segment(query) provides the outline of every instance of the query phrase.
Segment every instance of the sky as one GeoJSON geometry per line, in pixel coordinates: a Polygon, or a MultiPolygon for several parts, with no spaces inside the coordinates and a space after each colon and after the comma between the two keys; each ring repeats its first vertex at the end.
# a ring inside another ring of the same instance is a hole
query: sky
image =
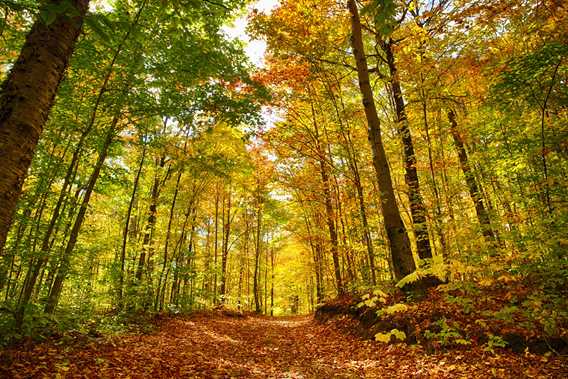
{"type": "MultiPolygon", "coordinates": [[[[279,5],[279,0],[259,0],[251,2],[248,8],[248,12],[244,15],[236,19],[232,26],[223,28],[229,37],[233,38],[237,38],[245,42],[245,52],[253,64],[260,68],[264,66],[264,56],[266,49],[266,42],[262,40],[251,40],[249,36],[246,34],[247,20],[247,16],[249,12],[255,9],[263,13],[269,13],[279,5]]],[[[265,127],[269,128],[273,126],[280,118],[276,110],[267,107],[263,107],[262,116],[264,120],[265,127]]]]}
{"type": "MultiPolygon", "coordinates": [[[[266,42],[261,40],[251,40],[246,33],[247,21],[247,15],[237,18],[232,26],[224,28],[226,33],[233,38],[237,38],[245,42],[245,51],[252,63],[259,67],[262,67],[264,63],[264,59],[263,59],[266,48],[266,42]]],[[[278,6],[278,0],[259,0],[251,3],[248,7],[249,10],[256,9],[260,12],[268,13],[278,6]]]]}

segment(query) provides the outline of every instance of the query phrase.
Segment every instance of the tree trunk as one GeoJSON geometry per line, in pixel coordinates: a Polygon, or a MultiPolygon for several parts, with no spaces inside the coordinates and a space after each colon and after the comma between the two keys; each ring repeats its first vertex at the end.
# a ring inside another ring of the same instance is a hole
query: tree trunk
{"type": "Polygon", "coordinates": [[[139,181],[142,171],[146,155],[147,147],[148,146],[144,145],[140,162],[135,178],[133,185],[132,192],[127,212],[124,229],[123,230],[123,236],[121,248],[120,263],[120,272],[118,292],[118,303],[120,309],[122,306],[124,283],[125,270],[126,248],[128,238],[130,221],[138,187],[139,181]]]}
{"type": "MultiPolygon", "coordinates": [[[[323,285],[323,278],[321,266],[321,256],[319,250],[319,243],[314,243],[314,239],[312,235],[312,229],[310,225],[310,220],[308,214],[304,210],[303,217],[307,232],[308,236],[309,245],[312,252],[314,264],[314,272],[316,280],[316,298],[318,303],[321,303],[323,300],[323,294],[324,290],[323,285]]],[[[297,197],[300,203],[302,211],[305,209],[304,204],[301,198],[298,193],[297,197]]]]}
{"type": "MultiPolygon", "coordinates": [[[[154,307],[155,307],[155,310],[161,310],[161,292],[162,282],[165,288],[166,282],[164,279],[164,275],[167,269],[169,248],[169,242],[171,235],[172,223],[173,221],[175,208],[179,191],[180,183],[183,172],[183,164],[176,178],[174,193],[170,209],[166,234],[164,248],[162,269],[159,276],[154,307]]],[[[184,234],[185,230],[183,230],[182,235],[184,234]]],[[[184,154],[186,150],[184,146],[184,154]]],[[[187,147],[187,141],[186,144],[187,147]]]]}
{"type": "Polygon", "coordinates": [[[426,211],[422,196],[421,196],[419,180],[416,167],[416,158],[414,150],[413,142],[406,112],[405,104],[396,65],[391,42],[384,42],[383,46],[386,56],[389,69],[391,86],[394,100],[396,115],[400,136],[403,144],[405,175],[405,181],[409,191],[409,197],[411,216],[416,238],[418,256],[422,259],[427,259],[432,258],[432,254],[431,249],[426,219],[426,211]]]}
{"type": "Polygon", "coordinates": [[[259,288],[259,270],[261,247],[261,238],[262,234],[261,230],[262,226],[262,214],[260,194],[259,192],[257,200],[257,216],[256,235],[255,258],[255,262],[253,282],[253,289],[255,304],[255,312],[260,314],[261,310],[259,288]]]}
{"type": "Polygon", "coordinates": [[[268,257],[270,248],[268,246],[268,242],[269,234],[267,234],[267,248],[265,249],[264,270],[264,315],[267,315],[268,300],[268,265],[269,267],[268,261],[268,257]]]}
{"type": "Polygon", "coordinates": [[[396,202],[389,168],[382,140],[379,120],[370,83],[368,67],[364,50],[360,18],[355,0],[348,0],[348,7],[351,14],[352,36],[351,40],[353,49],[353,53],[356,61],[357,71],[364,109],[368,124],[369,139],[373,155],[373,162],[381,195],[380,205],[384,219],[385,228],[390,245],[395,279],[399,280],[416,269],[407,233],[396,202]]]}
{"type": "Polygon", "coordinates": [[[430,135],[430,128],[428,120],[427,106],[427,99],[424,87],[424,80],[422,74],[420,75],[421,83],[421,97],[422,113],[424,128],[428,149],[429,170],[432,188],[434,193],[435,200],[434,215],[434,225],[438,235],[443,259],[446,261],[448,260],[448,251],[446,245],[446,241],[442,225],[442,221],[443,215],[442,215],[440,195],[436,179],[434,167],[432,143],[430,135]]]}
{"type": "Polygon", "coordinates": [[[250,224],[248,215],[249,215],[248,211],[245,209],[244,213],[244,217],[245,229],[243,237],[243,248],[241,252],[240,258],[239,277],[238,285],[237,302],[237,308],[239,312],[242,310],[242,301],[243,283],[245,271],[245,267],[248,259],[249,243],[250,224]]]}
{"type": "Polygon", "coordinates": [[[271,252],[271,287],[270,296],[271,300],[270,307],[270,315],[274,317],[274,285],[275,273],[274,269],[275,263],[275,254],[274,247],[272,247],[271,252]]]}
{"type": "Polygon", "coordinates": [[[210,244],[211,236],[211,224],[208,218],[206,224],[205,250],[204,268],[204,272],[202,286],[202,291],[205,297],[209,294],[211,289],[210,286],[210,272],[211,250],[210,244]]]}
{"type": "MultiPolygon", "coordinates": [[[[194,242],[197,214],[197,205],[195,202],[195,194],[190,201],[187,209],[185,213],[185,219],[181,231],[181,235],[174,248],[174,255],[173,259],[176,263],[176,269],[175,267],[170,299],[170,301],[178,305],[179,294],[181,278],[180,272],[183,272],[183,244],[187,238],[187,234],[186,230],[190,216],[191,214],[191,227],[189,233],[189,242],[188,249],[189,255],[195,255],[194,250],[194,242]]],[[[163,305],[165,296],[165,287],[162,291],[161,300],[161,306],[163,305]]],[[[167,283],[171,265],[166,272],[164,283],[167,283]]],[[[209,226],[207,232],[209,239],[209,226]]]]}
{"type": "MultiPolygon", "coordinates": [[[[19,329],[22,323],[26,306],[32,298],[39,276],[43,277],[45,267],[50,258],[50,251],[52,247],[60,225],[60,215],[64,212],[67,205],[72,188],[72,184],[77,174],[80,152],[82,148],[82,142],[90,130],[88,127],[82,134],[79,143],[72,156],[71,162],[68,167],[56,205],[53,211],[46,231],[44,235],[40,249],[40,253],[38,257],[30,262],[30,267],[26,275],[22,289],[16,312],[16,323],[19,329]]],[[[41,283],[41,277],[36,290],[38,293],[41,283]]],[[[72,216],[73,212],[69,212],[70,221],[72,216]]]]}
{"type": "Polygon", "coordinates": [[[231,189],[229,185],[229,189],[227,202],[226,219],[223,218],[224,222],[223,227],[223,242],[222,246],[221,267],[220,297],[221,303],[225,303],[226,288],[227,276],[227,263],[229,251],[229,238],[231,230],[231,189]]]}
{"type": "Polygon", "coordinates": [[[157,220],[157,209],[161,186],[166,180],[169,175],[169,169],[164,178],[160,179],[160,170],[165,166],[166,160],[165,154],[158,158],[156,158],[156,171],[152,187],[150,205],[149,204],[147,223],[144,232],[143,243],[136,273],[136,279],[139,285],[141,283],[147,256],[151,254],[151,248],[153,231],[157,220]]]}
{"type": "Polygon", "coordinates": [[[326,168],[326,163],[320,160],[320,172],[322,180],[326,214],[326,223],[328,228],[331,244],[331,253],[333,262],[335,279],[338,293],[340,296],[344,291],[340,269],[338,247],[338,237],[335,225],[335,217],[330,190],[329,177],[326,168]]]}
{"type": "Polygon", "coordinates": [[[314,129],[314,140],[318,156],[317,160],[319,165],[322,182],[326,214],[326,221],[329,233],[331,246],[330,251],[332,255],[333,264],[334,268],[334,272],[338,295],[342,295],[344,291],[339,260],[338,241],[338,236],[335,221],[335,214],[332,201],[329,175],[327,171],[327,154],[321,145],[320,136],[315,110],[312,102],[311,104],[312,118],[314,129]]]}
{"type": "MultiPolygon", "coordinates": [[[[0,254],[4,246],[24,180],[33,157],[34,151],[54,101],[59,85],[62,80],[76,41],[81,31],[83,20],[88,8],[89,0],[70,0],[70,4],[78,11],[73,18],[63,13],[58,13],[53,21],[48,26],[39,16],[28,35],[18,58],[8,76],[2,85],[0,97],[0,163],[3,173],[0,177],[0,254]]],[[[44,7],[58,6],[63,0],[50,0],[44,3],[44,7]]]]}
{"type": "Polygon", "coordinates": [[[218,254],[218,226],[219,204],[219,192],[218,183],[216,184],[215,199],[215,210],[214,233],[214,261],[213,284],[213,304],[217,305],[217,288],[218,254]]]}
{"type": "Polygon", "coordinates": [[[450,132],[453,138],[456,147],[461,168],[467,184],[470,196],[474,204],[477,216],[484,236],[488,242],[494,242],[494,233],[491,226],[489,214],[486,209],[478,186],[468,160],[468,155],[464,145],[463,140],[457,128],[456,116],[453,110],[448,110],[448,118],[450,122],[450,132]]]}
{"type": "MultiPolygon", "coordinates": [[[[57,174],[58,168],[62,165],[64,161],[71,143],[68,141],[62,154],[56,156],[56,151],[59,146],[58,142],[54,143],[49,154],[49,163],[45,171],[48,175],[42,175],[35,188],[33,195],[27,200],[27,204],[15,234],[15,240],[11,247],[10,252],[7,251],[2,260],[0,256],[0,292],[6,280],[9,280],[13,266],[14,259],[20,250],[20,245],[22,241],[24,233],[28,226],[31,213],[31,207],[39,202],[40,206],[36,208],[35,216],[36,224],[32,247],[26,248],[27,252],[31,252],[32,259],[34,259],[36,250],[36,246],[40,233],[40,228],[44,224],[41,222],[47,199],[51,193],[50,189],[58,176],[57,174]],[[10,265],[9,273],[7,270],[10,265]]],[[[56,140],[65,139],[62,133],[58,133],[56,140]]],[[[26,278],[30,278],[31,268],[27,272],[26,278]]],[[[33,224],[29,227],[33,230],[33,224]]],[[[30,240],[26,239],[26,244],[30,240]]],[[[30,229],[30,236],[32,234],[30,229]]]]}
{"type": "Polygon", "coordinates": [[[120,115],[116,115],[113,120],[107,132],[104,143],[85,190],[85,193],[81,205],[70,234],[69,240],[63,253],[61,265],[58,271],[47,301],[45,309],[45,313],[52,313],[57,305],[63,286],[63,282],[68,272],[70,263],[71,254],[76,244],[83,221],[85,217],[90,199],[104,163],[108,154],[109,148],[113,141],[115,135],[116,127],[120,119],[120,115]]]}
{"type": "Polygon", "coordinates": [[[353,258],[353,249],[347,235],[346,228],[346,224],[348,225],[347,215],[343,211],[343,207],[342,203],[341,192],[339,182],[336,175],[334,175],[335,189],[337,209],[337,217],[339,222],[341,226],[341,238],[343,249],[345,259],[347,263],[347,274],[348,282],[352,283],[356,281],[357,277],[355,269],[355,264],[353,258]]]}
{"type": "MultiPolygon", "coordinates": [[[[366,210],[363,187],[361,182],[356,153],[350,136],[348,120],[344,121],[348,124],[347,130],[344,126],[343,118],[338,105],[335,94],[328,82],[326,88],[332,100],[337,117],[337,121],[340,125],[340,133],[345,143],[345,148],[347,155],[347,162],[353,176],[353,181],[356,188],[357,198],[359,209],[359,213],[363,229],[363,237],[367,250],[367,257],[369,269],[371,276],[371,284],[376,285],[376,278],[373,243],[370,232],[366,210]]],[[[341,110],[345,113],[345,105],[340,94],[339,99],[341,106],[341,110]]],[[[338,90],[341,94],[341,85],[339,80],[335,80],[338,90]]]]}

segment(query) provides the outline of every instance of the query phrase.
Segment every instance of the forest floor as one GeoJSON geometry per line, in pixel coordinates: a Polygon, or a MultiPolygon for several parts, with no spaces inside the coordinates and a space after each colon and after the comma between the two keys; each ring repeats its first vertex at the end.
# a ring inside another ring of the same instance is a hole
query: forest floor
{"type": "Polygon", "coordinates": [[[209,312],[186,317],[166,318],[158,322],[156,329],[148,334],[135,334],[110,337],[78,338],[71,342],[53,340],[19,345],[0,351],[0,378],[84,377],[125,378],[191,378],[195,377],[218,378],[240,377],[253,378],[358,378],[510,378],[568,378],[568,361],[556,357],[508,352],[490,353],[479,350],[464,350],[427,354],[421,347],[402,344],[386,345],[361,339],[357,336],[345,333],[347,320],[342,320],[319,323],[310,316],[287,318],[245,317],[230,317],[217,313],[209,312]]]}

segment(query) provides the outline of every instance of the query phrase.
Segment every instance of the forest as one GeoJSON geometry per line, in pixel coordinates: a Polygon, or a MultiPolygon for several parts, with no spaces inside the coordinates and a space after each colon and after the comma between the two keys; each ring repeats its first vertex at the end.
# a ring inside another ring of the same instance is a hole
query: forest
{"type": "Polygon", "coordinates": [[[0,377],[256,377],[260,378],[413,377],[568,377],[568,4],[553,0],[0,0],[0,377]]]}

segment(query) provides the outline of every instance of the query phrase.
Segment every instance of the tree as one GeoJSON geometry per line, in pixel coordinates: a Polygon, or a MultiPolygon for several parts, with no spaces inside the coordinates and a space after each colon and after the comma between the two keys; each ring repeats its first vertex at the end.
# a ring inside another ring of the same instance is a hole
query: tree
{"type": "Polygon", "coordinates": [[[89,0],[49,0],[43,6],[40,13],[48,17],[38,17],[28,35],[18,58],[8,76],[2,85],[0,95],[0,166],[4,167],[4,173],[0,179],[0,252],[4,247],[8,232],[25,177],[32,160],[35,149],[47,120],[57,92],[72,54],[88,8],[89,0]]]}
{"type": "Polygon", "coordinates": [[[369,71],[364,49],[362,31],[358,8],[355,0],[348,0],[348,8],[351,15],[352,37],[351,41],[356,64],[363,105],[368,124],[369,140],[373,153],[373,163],[376,172],[378,185],[381,192],[381,199],[380,203],[384,219],[386,232],[389,240],[395,277],[399,280],[415,270],[415,265],[406,229],[402,221],[395,198],[390,171],[381,137],[380,122],[375,105],[372,88],[370,84],[369,71]]]}

